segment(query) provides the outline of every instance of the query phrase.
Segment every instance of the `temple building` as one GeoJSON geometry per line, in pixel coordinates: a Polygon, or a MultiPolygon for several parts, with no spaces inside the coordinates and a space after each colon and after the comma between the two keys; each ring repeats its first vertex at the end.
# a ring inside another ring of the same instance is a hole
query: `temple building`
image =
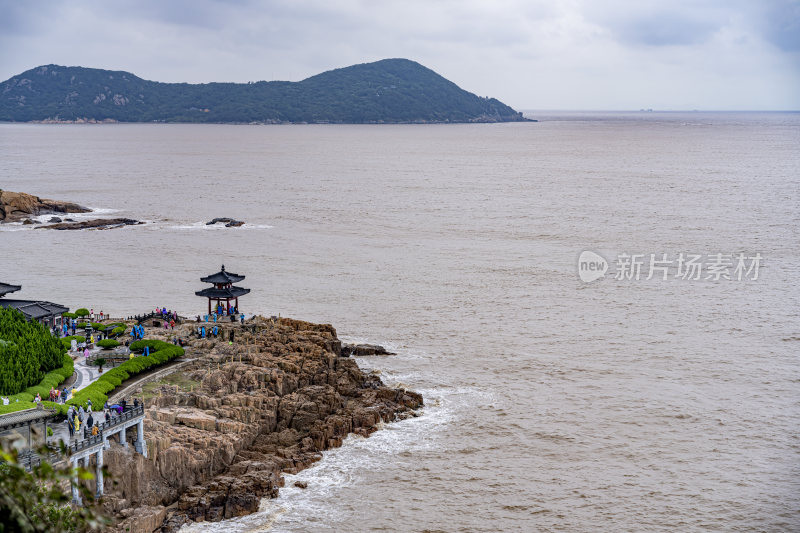
{"type": "Polygon", "coordinates": [[[233,301],[236,312],[240,311],[239,308],[238,298],[250,292],[250,289],[235,286],[232,284],[244,280],[245,276],[232,273],[226,272],[223,264],[220,272],[201,278],[202,282],[214,284],[213,286],[199,291],[195,291],[195,295],[208,298],[208,313],[212,314],[212,301],[217,301],[214,309],[217,313],[224,314],[228,313],[231,309],[231,301],[233,301]],[[223,307],[223,300],[225,303],[223,307]]]}
{"type": "Polygon", "coordinates": [[[0,282],[0,307],[15,309],[23,313],[26,319],[38,321],[47,327],[61,326],[62,314],[68,311],[68,308],[62,305],[47,301],[35,300],[21,300],[5,298],[4,295],[20,290],[21,286],[4,283],[0,282]]]}

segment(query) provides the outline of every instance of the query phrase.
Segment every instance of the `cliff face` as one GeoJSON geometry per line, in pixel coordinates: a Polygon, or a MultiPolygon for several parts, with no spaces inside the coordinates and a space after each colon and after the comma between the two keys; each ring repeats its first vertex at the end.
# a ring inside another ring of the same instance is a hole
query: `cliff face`
{"type": "Polygon", "coordinates": [[[45,199],[25,193],[0,190],[0,222],[15,222],[33,216],[42,214],[61,213],[83,213],[91,210],[74,203],[45,199]]]}
{"type": "Polygon", "coordinates": [[[105,453],[105,461],[115,481],[114,494],[106,498],[106,507],[120,519],[119,530],[150,531],[163,526],[165,531],[173,531],[188,521],[214,521],[255,512],[263,496],[275,497],[283,483],[280,472],[297,472],[319,459],[321,450],[341,445],[343,438],[350,432],[366,436],[377,429],[378,424],[409,416],[423,403],[420,394],[384,386],[377,377],[364,374],[352,359],[343,357],[334,327],[284,319],[274,321],[258,318],[244,326],[225,324],[218,339],[195,340],[188,350],[195,361],[181,370],[182,386],[163,386],[155,396],[146,400],[145,437],[148,443],[149,460],[116,444],[105,453]]]}

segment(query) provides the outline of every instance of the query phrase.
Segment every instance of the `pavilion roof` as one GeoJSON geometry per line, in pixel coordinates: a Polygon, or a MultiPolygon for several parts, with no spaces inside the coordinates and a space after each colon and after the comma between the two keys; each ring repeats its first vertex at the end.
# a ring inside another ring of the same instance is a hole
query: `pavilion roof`
{"type": "Polygon", "coordinates": [[[201,281],[208,283],[219,284],[235,283],[244,280],[246,276],[232,273],[224,271],[226,270],[223,264],[220,272],[201,278],[201,281]]]}
{"type": "Polygon", "coordinates": [[[198,296],[216,299],[236,298],[249,293],[250,289],[235,286],[228,288],[222,288],[210,287],[194,293],[198,296]]]}
{"type": "Polygon", "coordinates": [[[29,320],[34,319],[39,319],[48,316],[59,315],[68,311],[68,307],[62,305],[47,301],[17,300],[7,299],[4,298],[0,300],[0,307],[15,309],[23,313],[29,320]]]}
{"type": "Polygon", "coordinates": [[[6,294],[20,290],[22,286],[9,284],[0,282],[0,297],[6,294]]]}

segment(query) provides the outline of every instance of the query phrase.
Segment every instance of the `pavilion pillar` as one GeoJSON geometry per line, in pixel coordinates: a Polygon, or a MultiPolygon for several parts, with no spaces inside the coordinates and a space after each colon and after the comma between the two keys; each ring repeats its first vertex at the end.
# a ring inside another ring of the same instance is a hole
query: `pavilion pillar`
{"type": "Polygon", "coordinates": [[[208,313],[210,316],[211,312],[211,299],[209,296],[208,303],[208,313]]]}
{"type": "Polygon", "coordinates": [[[238,312],[239,311],[238,298],[239,297],[236,297],[235,302],[236,311],[238,312]]]}

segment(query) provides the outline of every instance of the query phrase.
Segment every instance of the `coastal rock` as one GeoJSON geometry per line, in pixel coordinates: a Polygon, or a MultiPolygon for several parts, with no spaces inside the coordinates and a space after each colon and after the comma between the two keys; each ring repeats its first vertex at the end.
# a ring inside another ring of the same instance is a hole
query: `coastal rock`
{"type": "Polygon", "coordinates": [[[302,489],[306,489],[308,485],[307,484],[306,482],[300,481],[296,481],[294,484],[294,486],[302,489]]]}
{"type": "MultiPolygon", "coordinates": [[[[122,532],[138,508],[166,509],[161,531],[175,531],[187,522],[223,520],[256,512],[263,497],[276,497],[284,482],[281,473],[296,473],[319,460],[323,450],[339,446],[350,432],[368,437],[382,423],[411,416],[423,404],[420,394],[384,386],[377,376],[361,372],[354,360],[342,357],[342,346],[333,327],[289,319],[252,318],[246,325],[221,323],[218,339],[193,339],[187,347],[194,360],[180,370],[180,382],[192,383],[189,387],[161,386],[156,395],[146,399],[145,437],[148,445],[148,459],[113,442],[104,459],[117,485],[104,498],[105,504],[120,520],[115,528],[122,532]],[[235,330],[235,343],[227,341],[235,330]]],[[[135,431],[128,432],[130,442],[135,438],[135,431]]],[[[187,338],[192,325],[186,325],[187,338]]]]}
{"type": "Polygon", "coordinates": [[[396,354],[387,350],[382,346],[373,344],[353,344],[346,343],[342,344],[342,355],[346,357],[351,356],[360,356],[383,355],[396,355],[396,354]]]}
{"type": "Polygon", "coordinates": [[[55,217],[51,217],[48,221],[48,223],[60,223],[64,221],[61,218],[57,217],[53,216],[55,217]]]}
{"type": "Polygon", "coordinates": [[[124,218],[114,218],[112,219],[94,219],[77,222],[64,222],[42,226],[39,229],[71,230],[92,229],[110,229],[130,225],[135,225],[144,224],[144,222],[132,219],[124,218]]]}
{"type": "Polygon", "coordinates": [[[91,210],[74,203],[41,198],[25,193],[8,191],[0,189],[0,222],[16,222],[30,217],[44,214],[59,213],[83,213],[88,212],[91,210]]]}
{"type": "Polygon", "coordinates": [[[244,222],[232,218],[226,217],[218,217],[206,223],[206,225],[215,225],[213,224],[221,223],[225,225],[225,227],[239,227],[245,224],[244,222]]]}

